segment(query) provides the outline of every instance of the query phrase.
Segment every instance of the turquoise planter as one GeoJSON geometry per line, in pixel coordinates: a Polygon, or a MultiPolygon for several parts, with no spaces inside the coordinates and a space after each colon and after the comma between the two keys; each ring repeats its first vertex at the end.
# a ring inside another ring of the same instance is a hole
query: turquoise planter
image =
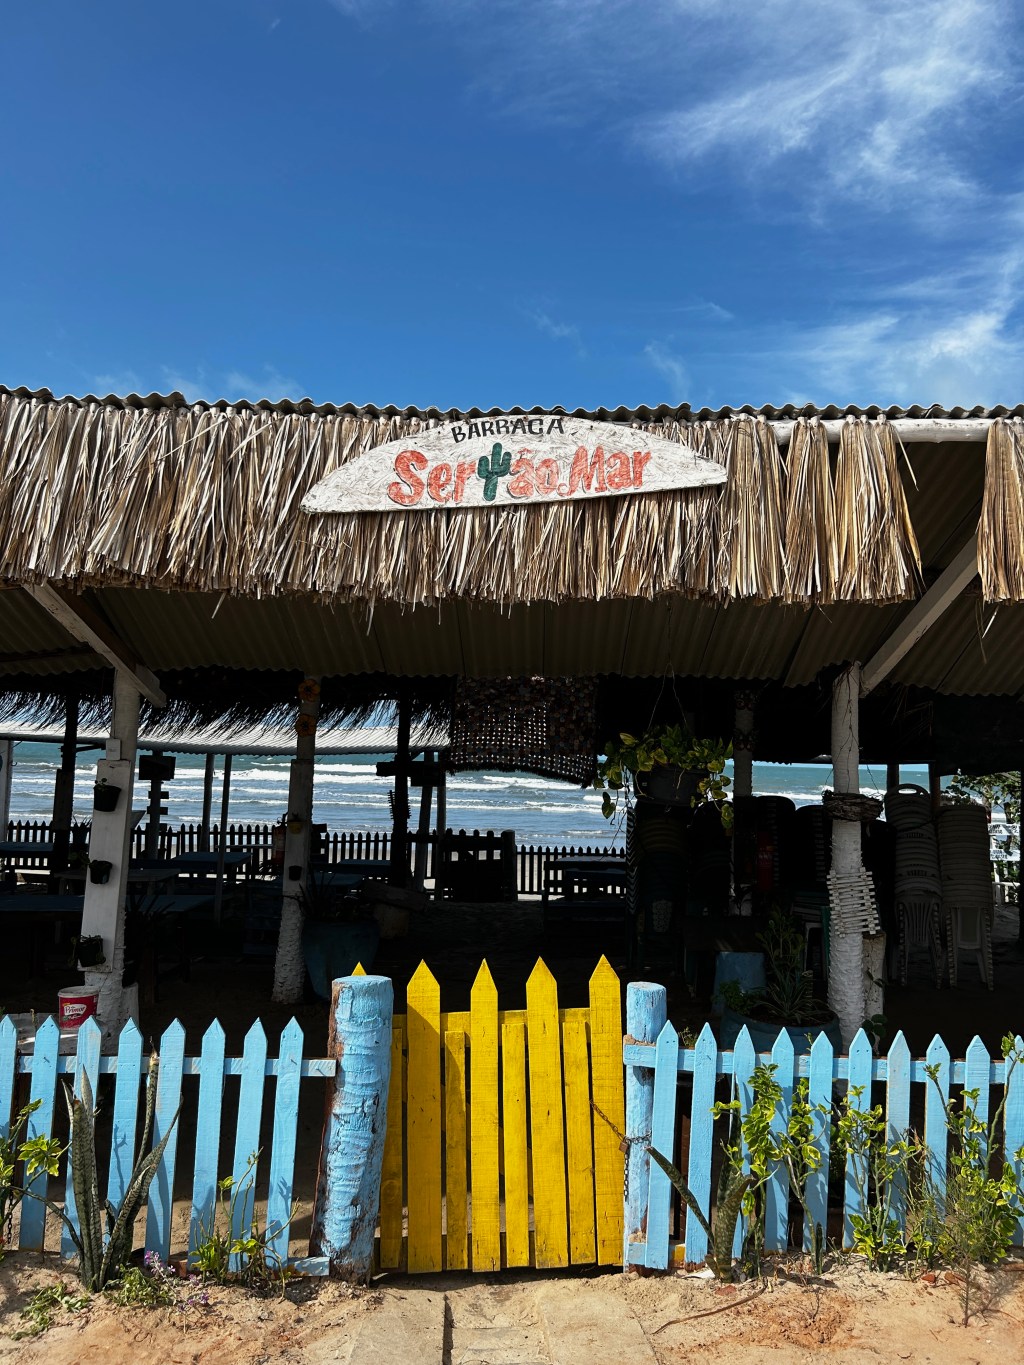
{"type": "Polygon", "coordinates": [[[368,972],[375,958],[380,936],[379,925],[373,920],[346,922],[322,922],[307,920],[303,926],[302,940],[305,963],[313,990],[319,998],[330,1000],[333,979],[350,975],[355,966],[360,963],[368,972]]]}
{"type": "Polygon", "coordinates": [[[839,1020],[834,1016],[823,1023],[785,1026],[756,1020],[726,1007],[723,1012],[721,1022],[717,1030],[721,1050],[733,1049],[740,1030],[746,1026],[756,1052],[771,1052],[777,1038],[781,1032],[786,1032],[792,1040],[795,1055],[808,1054],[812,1042],[822,1031],[830,1038],[835,1055],[843,1050],[839,1020]]]}

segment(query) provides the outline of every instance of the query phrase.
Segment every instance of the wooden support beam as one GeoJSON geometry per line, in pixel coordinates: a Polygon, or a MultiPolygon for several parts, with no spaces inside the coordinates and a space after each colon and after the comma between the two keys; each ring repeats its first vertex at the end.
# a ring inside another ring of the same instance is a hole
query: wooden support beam
{"type": "Polygon", "coordinates": [[[113,667],[131,679],[140,693],[158,707],[166,706],[167,699],[156,676],[141,662],[92,607],[80,597],[50,583],[34,586],[26,586],[24,590],[55,620],[76,639],[89,646],[113,667]]]}
{"type": "Polygon", "coordinates": [[[865,695],[884,680],[964,590],[977,574],[977,539],[973,536],[948,567],[918,601],[896,629],[862,669],[861,696],[865,695]]]}

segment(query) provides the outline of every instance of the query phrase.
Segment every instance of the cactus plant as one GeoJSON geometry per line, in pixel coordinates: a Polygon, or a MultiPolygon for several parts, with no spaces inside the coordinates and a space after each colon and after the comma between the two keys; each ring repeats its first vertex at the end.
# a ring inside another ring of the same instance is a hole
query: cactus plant
{"type": "Polygon", "coordinates": [[[132,1253],[135,1221],[146,1201],[150,1186],[178,1118],[177,1110],[162,1139],[147,1153],[154,1118],[159,1060],[155,1052],[151,1057],[147,1082],[145,1116],[141,1142],[123,1200],[118,1209],[100,1200],[95,1141],[95,1110],[91,1085],[87,1074],[83,1070],[80,1084],[81,1098],[65,1093],[71,1124],[70,1163],[79,1224],[77,1228],[62,1210],[58,1210],[79,1253],[81,1282],[86,1289],[97,1291],[116,1278],[132,1253]],[[101,1218],[102,1212],[106,1217],[106,1245],[101,1218]]]}
{"type": "Polygon", "coordinates": [[[477,474],[484,482],[484,500],[491,503],[495,500],[499,479],[508,476],[511,468],[512,454],[504,449],[499,441],[493,445],[491,456],[481,456],[477,465],[477,474]]]}

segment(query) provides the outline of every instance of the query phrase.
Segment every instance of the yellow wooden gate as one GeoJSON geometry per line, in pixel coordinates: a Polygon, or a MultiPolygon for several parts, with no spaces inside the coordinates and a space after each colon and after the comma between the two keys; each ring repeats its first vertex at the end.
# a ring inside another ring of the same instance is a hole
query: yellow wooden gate
{"type": "Polygon", "coordinates": [[[622,1263],[623,1158],[615,1132],[592,1110],[591,1099],[621,1132],[624,1126],[621,996],[619,979],[603,957],[589,982],[589,1007],[559,1010],[556,981],[541,960],[527,982],[527,1010],[500,1011],[496,986],[484,961],[472,988],[470,1011],[441,1013],[439,983],[422,963],[407,987],[407,1015],[395,1015],[380,1212],[380,1268],[405,1268],[411,1273],[459,1269],[489,1272],[511,1267],[622,1263]]]}

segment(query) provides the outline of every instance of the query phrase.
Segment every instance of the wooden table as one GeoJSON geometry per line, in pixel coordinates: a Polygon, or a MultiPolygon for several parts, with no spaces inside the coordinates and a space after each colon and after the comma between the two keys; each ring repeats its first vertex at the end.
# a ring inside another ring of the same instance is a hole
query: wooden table
{"type": "Polygon", "coordinates": [[[214,874],[218,872],[221,864],[232,881],[237,875],[238,871],[251,863],[254,855],[252,850],[226,850],[221,854],[211,851],[200,851],[184,853],[168,861],[167,867],[191,876],[214,874]]]}
{"type": "Polygon", "coordinates": [[[76,931],[80,928],[84,899],[82,895],[59,895],[22,893],[0,896],[0,916],[23,919],[29,930],[30,972],[32,976],[40,975],[45,968],[46,953],[54,930],[62,925],[68,925],[76,931]],[[45,927],[51,930],[50,937],[43,934],[45,927]]]}

